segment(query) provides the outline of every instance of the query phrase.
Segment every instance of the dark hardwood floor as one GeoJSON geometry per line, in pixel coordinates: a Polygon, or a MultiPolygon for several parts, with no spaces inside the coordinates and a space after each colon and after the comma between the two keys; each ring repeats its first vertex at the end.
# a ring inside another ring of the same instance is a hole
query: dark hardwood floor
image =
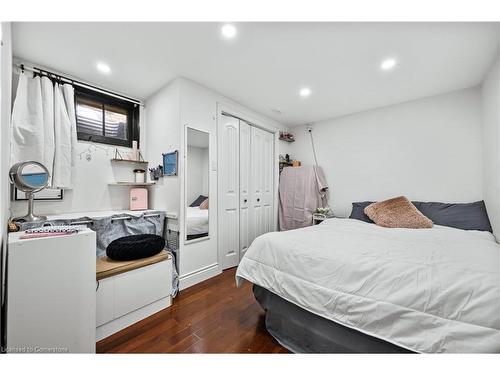
{"type": "Polygon", "coordinates": [[[96,347],[97,353],[287,353],[288,351],[280,345],[276,341],[265,329],[263,310],[254,298],[251,283],[245,283],[241,288],[236,288],[235,281],[236,268],[224,271],[222,274],[184,290],[173,300],[173,305],[97,343],[96,347]]]}

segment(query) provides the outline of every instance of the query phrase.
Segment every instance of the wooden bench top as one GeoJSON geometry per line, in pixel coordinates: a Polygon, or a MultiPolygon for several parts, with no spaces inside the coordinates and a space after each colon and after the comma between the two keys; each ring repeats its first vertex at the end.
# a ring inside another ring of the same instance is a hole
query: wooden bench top
{"type": "Polygon", "coordinates": [[[116,261],[112,260],[107,257],[97,258],[96,261],[96,280],[99,280],[113,276],[129,271],[157,263],[170,258],[170,254],[163,250],[161,252],[153,256],[136,260],[128,261],[116,261]]]}

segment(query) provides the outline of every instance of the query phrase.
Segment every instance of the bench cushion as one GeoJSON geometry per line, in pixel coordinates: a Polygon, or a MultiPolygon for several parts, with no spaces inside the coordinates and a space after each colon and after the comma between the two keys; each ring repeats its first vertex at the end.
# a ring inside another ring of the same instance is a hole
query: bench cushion
{"type": "Polygon", "coordinates": [[[119,238],[111,242],[106,249],[106,254],[108,258],[119,261],[135,260],[152,256],[164,249],[165,245],[165,241],[163,237],[151,234],[140,234],[138,235],[132,235],[119,238]]]}

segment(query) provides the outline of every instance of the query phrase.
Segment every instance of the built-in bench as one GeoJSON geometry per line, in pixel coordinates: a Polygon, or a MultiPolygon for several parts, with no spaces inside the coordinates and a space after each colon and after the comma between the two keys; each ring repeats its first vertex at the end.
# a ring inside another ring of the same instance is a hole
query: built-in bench
{"type": "Polygon", "coordinates": [[[155,256],[132,261],[114,261],[105,257],[96,259],[96,325],[97,329],[96,336],[98,341],[171,305],[172,281],[172,256],[164,250],[155,256]]]}
{"type": "Polygon", "coordinates": [[[110,259],[107,257],[97,258],[96,263],[96,280],[100,280],[106,278],[114,276],[139,268],[143,267],[160,262],[166,259],[170,256],[164,249],[161,252],[153,256],[136,260],[128,261],[117,261],[110,259]]]}

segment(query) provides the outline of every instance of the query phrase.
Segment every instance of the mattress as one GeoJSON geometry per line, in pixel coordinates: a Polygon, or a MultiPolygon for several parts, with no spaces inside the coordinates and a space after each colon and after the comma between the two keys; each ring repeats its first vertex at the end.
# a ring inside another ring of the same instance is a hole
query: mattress
{"type": "Polygon", "coordinates": [[[187,219],[187,235],[195,235],[204,234],[208,233],[209,227],[209,210],[205,209],[203,210],[198,207],[187,207],[186,215],[187,219]]]}
{"type": "Polygon", "coordinates": [[[329,219],[319,225],[290,231],[269,233],[257,238],[250,247],[241,261],[236,274],[238,285],[245,279],[314,314],[409,350],[424,353],[455,352],[500,353],[500,248],[491,233],[436,226],[430,229],[390,229],[352,219],[329,219]]]}

